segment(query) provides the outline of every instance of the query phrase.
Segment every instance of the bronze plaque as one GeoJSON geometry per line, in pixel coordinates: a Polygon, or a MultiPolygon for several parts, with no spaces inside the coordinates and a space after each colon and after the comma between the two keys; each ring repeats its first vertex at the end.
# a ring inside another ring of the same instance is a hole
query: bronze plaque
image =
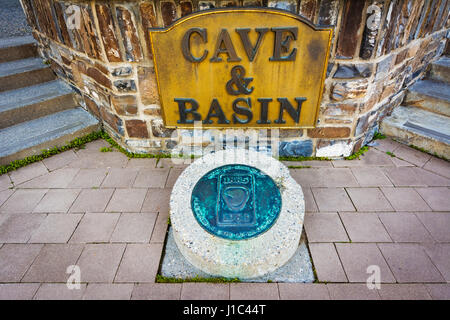
{"type": "Polygon", "coordinates": [[[165,127],[170,128],[193,128],[195,122],[201,121],[203,128],[312,128],[316,124],[325,78],[333,29],[317,27],[298,15],[272,9],[238,8],[240,9],[220,9],[195,13],[179,20],[166,29],[150,29],[150,34],[159,93],[165,127]]]}

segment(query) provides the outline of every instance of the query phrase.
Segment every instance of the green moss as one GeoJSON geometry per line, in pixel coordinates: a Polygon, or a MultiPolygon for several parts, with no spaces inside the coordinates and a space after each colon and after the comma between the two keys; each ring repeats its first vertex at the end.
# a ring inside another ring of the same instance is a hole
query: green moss
{"type": "Polygon", "coordinates": [[[101,149],[100,147],[100,152],[111,152],[114,150],[110,147],[102,147],[101,149]]]}
{"type": "Polygon", "coordinates": [[[374,135],[372,140],[381,140],[386,139],[386,136],[380,133],[381,132],[376,132],[374,135]]]}
{"type": "Polygon", "coordinates": [[[167,277],[159,275],[157,275],[156,278],[156,282],[159,283],[176,283],[193,282],[214,283],[236,283],[241,282],[239,279],[235,278],[233,279],[220,277],[216,278],[204,278],[197,276],[193,278],[189,278],[183,279],[179,278],[167,277]]]}
{"type": "Polygon", "coordinates": [[[311,168],[311,166],[303,166],[299,165],[301,166],[288,166],[289,169],[298,169],[311,168]]]}
{"type": "Polygon", "coordinates": [[[446,157],[440,156],[435,153],[432,153],[420,147],[418,147],[414,145],[409,145],[409,147],[410,147],[421,152],[429,154],[446,161],[450,161],[446,157]]]}
{"type": "Polygon", "coordinates": [[[91,142],[100,138],[102,138],[102,131],[97,131],[71,141],[67,145],[60,147],[54,147],[46,150],[42,150],[40,154],[27,157],[23,159],[13,161],[9,164],[0,166],[0,175],[13,171],[32,163],[36,162],[41,161],[52,156],[63,152],[72,149],[79,149],[83,148],[85,144],[91,142]]]}
{"type": "Polygon", "coordinates": [[[170,226],[171,226],[171,221],[169,216],[167,220],[167,225],[170,226]]]}
{"type": "Polygon", "coordinates": [[[283,156],[285,157],[279,157],[278,160],[281,161],[331,161],[331,159],[327,157],[302,157],[304,156],[296,157],[289,157],[283,156]]]}
{"type": "Polygon", "coordinates": [[[386,154],[394,158],[395,157],[397,156],[392,152],[388,151],[387,150],[386,154]]]}
{"type": "Polygon", "coordinates": [[[352,160],[357,159],[359,160],[362,155],[369,150],[369,147],[365,146],[360,149],[360,150],[345,158],[345,160],[352,160]]]}

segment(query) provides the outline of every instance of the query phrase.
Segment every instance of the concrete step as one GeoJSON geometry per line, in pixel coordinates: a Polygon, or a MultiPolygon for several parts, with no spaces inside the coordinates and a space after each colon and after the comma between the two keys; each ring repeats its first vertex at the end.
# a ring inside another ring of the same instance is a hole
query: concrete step
{"type": "Polygon", "coordinates": [[[21,159],[30,156],[40,154],[42,150],[58,146],[62,146],[74,139],[100,129],[100,125],[97,119],[81,108],[75,108],[56,113],[37,119],[22,123],[0,130],[0,165],[7,164],[14,160],[21,159]]]}
{"type": "Polygon", "coordinates": [[[37,47],[36,42],[32,36],[23,36],[21,37],[17,37],[0,39],[0,63],[29,58],[37,56],[37,47]]]}
{"type": "Polygon", "coordinates": [[[432,80],[422,80],[417,82],[409,88],[404,102],[406,105],[421,108],[442,115],[450,116],[450,84],[444,82],[432,80]]]}
{"type": "Polygon", "coordinates": [[[35,119],[57,112],[76,107],[76,104],[73,98],[73,93],[70,87],[61,80],[56,80],[36,85],[10,91],[0,92],[0,129],[2,129],[19,123],[29,121],[35,119]]]}
{"type": "Polygon", "coordinates": [[[30,58],[2,63],[0,65],[0,92],[17,89],[53,80],[55,79],[55,75],[48,65],[44,64],[41,58],[30,58]]]}
{"type": "Polygon", "coordinates": [[[411,107],[400,106],[395,108],[391,116],[387,117],[382,121],[380,129],[382,133],[399,141],[408,145],[413,145],[422,148],[428,152],[445,158],[450,159],[450,117],[439,115],[422,109],[411,107]]]}
{"type": "Polygon", "coordinates": [[[450,83],[450,57],[444,56],[437,61],[431,64],[431,66],[430,77],[435,80],[450,83]]]}

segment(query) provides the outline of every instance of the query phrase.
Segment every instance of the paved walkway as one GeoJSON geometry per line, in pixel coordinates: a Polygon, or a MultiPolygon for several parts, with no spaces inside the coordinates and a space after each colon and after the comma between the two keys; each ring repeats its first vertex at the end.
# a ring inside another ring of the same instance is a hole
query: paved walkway
{"type": "Polygon", "coordinates": [[[167,226],[169,194],[183,167],[171,167],[169,160],[141,159],[129,159],[119,152],[102,153],[98,150],[107,144],[102,139],[88,144],[84,150],[66,152],[0,177],[0,299],[162,299],[386,299],[450,299],[450,164],[446,162],[388,140],[382,140],[360,160],[323,162],[313,161],[300,164],[311,168],[291,169],[293,177],[303,186],[307,210],[305,228],[314,265],[320,283],[304,284],[263,283],[208,284],[202,283],[166,284],[154,283],[161,256],[167,226]],[[80,290],[68,290],[65,284],[70,275],[66,271],[69,265],[80,266],[82,286],[80,290]],[[380,270],[381,290],[369,290],[365,284],[368,277],[367,268],[374,265],[380,270]],[[398,158],[387,156],[386,151],[393,152],[398,158]]]}

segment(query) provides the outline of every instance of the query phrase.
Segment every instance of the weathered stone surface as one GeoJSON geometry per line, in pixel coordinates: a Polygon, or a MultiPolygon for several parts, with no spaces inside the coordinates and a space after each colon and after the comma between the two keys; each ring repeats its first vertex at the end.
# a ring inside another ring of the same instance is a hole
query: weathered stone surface
{"type": "Polygon", "coordinates": [[[100,115],[99,109],[97,105],[92,99],[87,96],[84,96],[84,100],[87,108],[98,118],[101,118],[101,113],[100,115]]]}
{"type": "Polygon", "coordinates": [[[334,85],[331,92],[331,96],[332,100],[339,101],[350,99],[356,99],[364,97],[367,91],[368,86],[368,82],[365,80],[360,80],[358,81],[353,81],[338,83],[334,85]]]}
{"type": "Polygon", "coordinates": [[[339,10],[339,1],[331,0],[322,0],[321,2],[320,0],[320,5],[318,13],[318,19],[317,23],[320,25],[335,25],[337,21],[339,10]]]}
{"type": "Polygon", "coordinates": [[[140,10],[142,26],[144,31],[145,38],[147,47],[147,51],[149,54],[150,58],[152,57],[151,46],[148,30],[149,28],[157,26],[156,17],[154,8],[153,3],[149,2],[144,2],[140,4],[140,10]]]}
{"type": "Polygon", "coordinates": [[[164,127],[164,124],[162,119],[153,119],[151,122],[151,128],[153,136],[163,138],[171,137],[174,138],[176,137],[176,133],[173,137],[172,133],[175,131],[172,129],[168,129],[164,127]]]}
{"type": "Polygon", "coordinates": [[[127,120],[125,121],[128,134],[129,137],[134,138],[148,138],[149,136],[146,122],[141,120],[127,120]]]}
{"type": "Polygon", "coordinates": [[[86,74],[88,76],[95,80],[98,83],[110,89],[111,87],[111,83],[110,79],[106,76],[100,71],[97,68],[91,67],[87,69],[86,74]]]}
{"type": "Polygon", "coordinates": [[[83,43],[84,50],[88,56],[98,59],[101,57],[101,53],[100,48],[99,41],[96,28],[94,24],[92,13],[90,6],[80,6],[82,18],[83,24],[82,22],[82,27],[80,30],[81,39],[83,43]]]}
{"type": "Polygon", "coordinates": [[[354,57],[356,49],[360,40],[359,30],[361,25],[364,5],[364,1],[356,0],[349,0],[345,2],[344,13],[340,34],[338,40],[337,51],[337,55],[339,58],[350,59],[354,57]]]}
{"type": "Polygon", "coordinates": [[[323,114],[329,116],[352,116],[355,112],[357,109],[359,105],[357,104],[328,104],[323,111],[323,114]]]}
{"type": "Polygon", "coordinates": [[[159,104],[159,99],[155,73],[153,68],[143,67],[138,67],[138,73],[139,89],[141,93],[141,100],[144,105],[159,104]]]}
{"type": "Polygon", "coordinates": [[[119,135],[123,135],[123,126],[122,128],[123,122],[121,118],[107,110],[104,106],[100,106],[99,110],[100,110],[101,117],[106,123],[110,125],[111,128],[115,130],[115,132],[121,134],[119,135]]]}
{"type": "Polygon", "coordinates": [[[182,17],[191,13],[192,13],[193,9],[192,2],[190,1],[183,1],[180,3],[181,15],[182,17]]]}
{"type": "Polygon", "coordinates": [[[215,1],[199,1],[198,5],[198,9],[201,10],[205,10],[215,8],[215,1]]]}
{"type": "Polygon", "coordinates": [[[143,112],[145,115],[152,116],[161,116],[161,108],[158,106],[154,105],[152,106],[151,106],[144,108],[143,112]]]}
{"type": "Polygon", "coordinates": [[[288,11],[295,12],[297,11],[297,1],[290,0],[284,1],[268,1],[268,6],[271,7],[281,9],[288,11]]]}
{"type": "Polygon", "coordinates": [[[136,85],[134,80],[125,79],[123,80],[118,80],[114,81],[114,86],[118,92],[135,92],[136,90],[136,85]]]}
{"type": "Polygon", "coordinates": [[[169,2],[165,1],[161,3],[161,13],[164,25],[164,26],[168,26],[173,23],[172,22],[176,20],[177,16],[176,6],[173,2],[169,2]]]}
{"type": "Polygon", "coordinates": [[[386,77],[392,65],[394,58],[394,56],[389,56],[387,57],[378,63],[377,68],[375,79],[375,80],[379,80],[382,78],[386,77]]]}
{"type": "Polygon", "coordinates": [[[372,0],[369,6],[376,6],[380,9],[377,12],[374,7],[367,13],[366,20],[366,25],[364,29],[360,50],[360,57],[365,60],[370,59],[373,55],[381,23],[381,18],[384,12],[385,8],[385,4],[386,0],[372,0]]]}
{"type": "Polygon", "coordinates": [[[141,47],[131,12],[124,7],[120,6],[117,6],[116,9],[119,27],[121,32],[124,45],[125,49],[126,57],[127,61],[141,61],[143,58],[141,47]]]}
{"type": "Polygon", "coordinates": [[[349,137],[351,131],[349,127],[321,127],[323,128],[318,127],[313,129],[308,129],[308,137],[313,138],[345,138],[349,137]]]}
{"type": "Polygon", "coordinates": [[[122,61],[122,58],[117,37],[115,31],[115,25],[111,14],[111,10],[108,5],[100,4],[96,4],[96,8],[97,16],[98,21],[102,40],[105,50],[108,61],[113,62],[118,62],[122,61]]]}
{"type": "Polygon", "coordinates": [[[279,150],[279,155],[282,156],[294,157],[297,156],[311,156],[311,155],[313,151],[313,144],[311,140],[301,140],[303,141],[281,142],[280,141],[279,150]]]}
{"type": "Polygon", "coordinates": [[[364,115],[358,119],[357,124],[355,130],[355,136],[357,137],[364,133],[373,122],[376,118],[376,113],[375,111],[364,115]]]}
{"type": "Polygon", "coordinates": [[[316,150],[316,157],[327,157],[331,158],[340,157],[346,157],[350,156],[353,150],[353,142],[350,140],[321,140],[317,143],[316,150]]]}
{"type": "Polygon", "coordinates": [[[239,1],[220,1],[220,6],[223,7],[233,7],[237,6],[237,2],[239,1]]]}
{"type": "Polygon", "coordinates": [[[119,115],[124,115],[129,116],[136,115],[138,110],[136,97],[132,95],[119,96],[113,95],[111,98],[112,106],[113,104],[114,108],[119,115]]]}
{"type": "Polygon", "coordinates": [[[339,63],[338,68],[333,77],[333,78],[342,79],[365,78],[370,77],[372,73],[372,64],[340,64],[339,63]]]}
{"type": "Polygon", "coordinates": [[[113,68],[111,74],[115,77],[126,77],[131,75],[133,71],[132,67],[131,66],[129,67],[119,67],[113,68]]]}
{"type": "Polygon", "coordinates": [[[315,15],[318,2],[315,0],[301,0],[300,3],[299,13],[303,16],[309,20],[314,22],[315,20],[315,15]]]}

